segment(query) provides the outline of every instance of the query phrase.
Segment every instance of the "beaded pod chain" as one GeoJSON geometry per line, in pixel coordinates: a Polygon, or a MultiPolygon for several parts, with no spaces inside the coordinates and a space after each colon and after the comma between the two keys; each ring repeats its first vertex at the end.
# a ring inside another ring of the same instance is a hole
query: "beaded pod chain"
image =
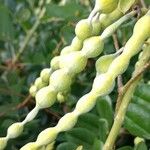
{"type": "MultiPolygon", "coordinates": [[[[59,120],[58,124],[54,127],[48,128],[41,132],[38,137],[36,141],[31,143],[26,144],[25,146],[20,149],[23,150],[28,150],[35,149],[35,150],[54,141],[59,133],[65,131],[69,130],[74,127],[77,121],[78,117],[82,114],[89,112],[95,105],[97,98],[100,96],[108,95],[113,89],[114,87],[116,77],[121,74],[125,72],[129,64],[131,58],[138,53],[141,49],[146,39],[150,38],[150,10],[146,15],[139,19],[134,28],[133,33],[133,34],[126,44],[123,51],[121,55],[114,59],[108,68],[108,69],[105,73],[99,74],[98,74],[94,80],[92,89],[90,92],[79,99],[73,112],[67,114],[59,120]],[[139,32],[139,28],[141,29],[139,32]]],[[[102,37],[106,34],[103,35],[102,33],[101,37],[102,37]]]]}
{"type": "MultiPolygon", "coordinates": [[[[73,40],[71,45],[63,49],[60,56],[54,58],[51,62],[51,68],[44,69],[41,73],[40,77],[36,80],[34,85],[31,87],[30,91],[33,96],[35,96],[36,101],[36,105],[34,109],[28,114],[24,121],[11,125],[8,129],[6,137],[0,138],[0,150],[4,149],[7,144],[7,140],[18,137],[23,131],[24,125],[28,122],[34,119],[40,109],[47,108],[51,106],[55,103],[57,96],[60,92],[64,92],[68,91],[72,83],[72,78],[82,71],[83,71],[86,65],[88,58],[93,58],[98,56],[103,50],[104,44],[104,40],[114,33],[114,32],[122,23],[136,14],[136,12],[134,11],[124,16],[116,22],[105,29],[101,36],[97,36],[100,32],[103,20],[97,21],[97,16],[100,15],[95,15],[97,12],[110,13],[109,15],[113,14],[114,12],[118,12],[117,5],[113,8],[115,9],[112,13],[104,11],[104,7],[97,2],[101,0],[97,0],[95,7],[96,13],[92,11],[88,19],[81,20],[77,25],[75,30],[76,36],[73,40]],[[98,8],[98,3],[102,7],[98,8]],[[91,20],[94,16],[96,19],[91,20]]],[[[131,57],[135,55],[140,49],[144,42],[150,35],[150,11],[145,16],[140,19],[135,26],[134,31],[132,36],[124,48],[124,52],[119,56],[115,54],[112,60],[108,66],[103,68],[101,64],[104,58],[100,57],[96,64],[97,75],[94,81],[92,90],[87,94],[80,99],[76,106],[75,110],[71,113],[66,114],[65,116],[61,118],[56,127],[45,129],[47,130],[42,131],[38,137],[36,142],[30,143],[24,146],[21,150],[29,150],[41,148],[42,146],[53,142],[56,138],[59,132],[66,131],[72,128],[75,124],[78,118],[78,116],[91,110],[94,106],[96,102],[97,97],[109,94],[112,90],[114,85],[114,81],[117,76],[125,71],[128,66],[131,57]],[[138,30],[142,25],[142,28],[140,32],[138,30]]],[[[118,13],[112,22],[122,16],[122,13],[118,13]]],[[[111,21],[103,25],[104,27],[110,25],[111,21]]]]}

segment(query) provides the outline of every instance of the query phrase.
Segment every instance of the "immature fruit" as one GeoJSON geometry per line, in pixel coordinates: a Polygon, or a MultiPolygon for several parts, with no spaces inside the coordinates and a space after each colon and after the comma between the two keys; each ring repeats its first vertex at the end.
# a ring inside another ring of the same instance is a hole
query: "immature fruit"
{"type": "Polygon", "coordinates": [[[82,19],[84,20],[79,21],[76,26],[75,31],[76,35],[80,40],[84,40],[89,37],[91,36],[92,32],[92,27],[88,20],[86,19],[82,19]]]}
{"type": "Polygon", "coordinates": [[[145,16],[139,19],[135,25],[134,30],[135,31],[133,31],[135,35],[137,35],[141,38],[142,38],[146,39],[150,37],[150,15],[145,15],[145,16]]]}
{"type": "Polygon", "coordinates": [[[19,123],[15,123],[13,124],[8,128],[7,133],[8,134],[10,138],[16,138],[17,137],[22,133],[23,129],[23,124],[19,123]]]}
{"type": "Polygon", "coordinates": [[[52,70],[56,70],[60,68],[59,67],[60,56],[57,56],[55,57],[51,60],[50,65],[52,69],[52,70]]]}
{"type": "Polygon", "coordinates": [[[2,150],[6,147],[7,143],[7,142],[6,138],[0,138],[0,150],[2,150]]]}
{"type": "Polygon", "coordinates": [[[61,52],[61,55],[65,55],[70,53],[76,50],[71,46],[67,46],[63,48],[61,52]]]}
{"type": "Polygon", "coordinates": [[[73,74],[75,73],[79,73],[79,72],[83,71],[83,70],[85,67],[87,63],[87,60],[85,56],[84,57],[80,51],[78,52],[73,52],[69,54],[62,57],[60,61],[60,68],[68,68],[69,72],[73,74]]]}
{"type": "Polygon", "coordinates": [[[74,50],[77,51],[81,50],[83,46],[83,41],[81,40],[77,37],[76,37],[72,40],[71,47],[73,47],[74,50]]]}
{"type": "Polygon", "coordinates": [[[120,0],[96,0],[96,6],[97,10],[101,11],[101,13],[107,13],[105,14],[110,13],[117,8],[118,2],[120,0]]]}
{"type": "Polygon", "coordinates": [[[50,68],[46,68],[42,70],[40,74],[40,78],[41,78],[43,82],[48,83],[49,82],[50,72],[51,74],[51,69],[50,68]]]}
{"type": "Polygon", "coordinates": [[[29,143],[21,148],[20,150],[38,150],[38,146],[33,142],[31,143],[29,143]]]}
{"type": "Polygon", "coordinates": [[[67,131],[72,128],[73,128],[73,127],[76,123],[77,122],[77,118],[78,118],[75,113],[71,112],[73,113],[69,113],[65,115],[65,116],[60,119],[56,127],[58,130],[63,131],[67,131]]]}
{"type": "Polygon", "coordinates": [[[50,85],[53,86],[56,91],[61,92],[62,90],[62,92],[69,89],[71,84],[71,76],[69,75],[68,74],[64,69],[60,69],[56,71],[51,75],[50,80],[50,85]]]}
{"type": "Polygon", "coordinates": [[[39,145],[41,146],[46,145],[54,141],[55,140],[58,133],[58,131],[54,128],[48,128],[46,129],[40,133],[37,139],[38,146],[39,145]]]}
{"type": "Polygon", "coordinates": [[[113,60],[116,58],[116,55],[112,54],[108,55],[106,55],[99,58],[96,62],[96,70],[98,74],[101,74],[107,72],[108,69],[113,60]]]}
{"type": "Polygon", "coordinates": [[[82,51],[87,58],[93,58],[99,55],[101,55],[99,54],[103,51],[104,43],[100,37],[101,36],[96,36],[89,38],[84,41],[84,43],[82,51]]]}
{"type": "Polygon", "coordinates": [[[54,103],[56,99],[57,92],[53,91],[55,90],[53,89],[49,86],[45,87],[38,91],[35,98],[36,100],[36,102],[38,106],[40,109],[45,108],[47,108],[54,104],[54,103]]]}
{"type": "Polygon", "coordinates": [[[38,90],[48,85],[46,84],[48,83],[43,82],[41,78],[40,77],[36,79],[35,82],[35,86],[36,86],[38,90]]]}
{"type": "Polygon", "coordinates": [[[95,35],[96,36],[100,34],[101,26],[101,21],[100,23],[99,19],[96,19],[92,21],[92,28],[93,26],[92,31],[92,35],[95,35]]]}
{"type": "Polygon", "coordinates": [[[94,79],[92,90],[95,94],[96,93],[101,96],[104,96],[108,94],[113,90],[115,83],[112,77],[110,76],[109,78],[107,73],[103,74],[102,74],[98,76],[94,79]]]}
{"type": "Polygon", "coordinates": [[[30,93],[32,97],[36,97],[35,96],[37,92],[37,87],[34,85],[32,85],[29,90],[30,93]]]}

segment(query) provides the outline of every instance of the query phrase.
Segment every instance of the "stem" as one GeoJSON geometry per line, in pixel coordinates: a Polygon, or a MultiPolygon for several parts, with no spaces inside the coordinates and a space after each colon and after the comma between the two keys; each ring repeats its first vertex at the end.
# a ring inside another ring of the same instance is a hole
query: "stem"
{"type": "Polygon", "coordinates": [[[30,31],[28,32],[26,38],[25,36],[24,42],[19,49],[17,54],[15,58],[14,58],[12,62],[12,67],[20,58],[20,57],[25,50],[25,49],[29,42],[32,37],[32,36],[35,32],[39,26],[41,22],[40,21],[43,16],[44,16],[46,9],[45,11],[45,7],[43,7],[37,17],[37,19],[30,31]]]}
{"type": "Polygon", "coordinates": [[[114,123],[110,132],[103,148],[103,150],[112,150],[113,148],[113,146],[117,137],[121,127],[124,120],[127,109],[130,102],[133,94],[137,85],[140,80],[142,76],[142,75],[146,69],[150,67],[150,60],[147,64],[147,62],[150,58],[150,54],[149,49],[150,51],[150,46],[149,46],[144,49],[142,56],[138,62],[135,68],[135,72],[134,70],[133,76],[123,88],[122,93],[119,99],[123,100],[122,101],[122,102],[116,116],[115,115],[114,123]]]}

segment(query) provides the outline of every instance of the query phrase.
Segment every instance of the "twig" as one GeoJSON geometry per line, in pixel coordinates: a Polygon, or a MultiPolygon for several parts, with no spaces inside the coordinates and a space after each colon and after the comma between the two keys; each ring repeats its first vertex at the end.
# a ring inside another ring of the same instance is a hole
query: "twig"
{"type": "Polygon", "coordinates": [[[129,104],[131,100],[133,94],[137,85],[141,78],[143,73],[149,68],[150,68],[150,60],[147,64],[147,62],[150,58],[150,52],[149,54],[150,45],[147,50],[147,48],[145,48],[143,52],[142,57],[138,62],[138,66],[137,64],[134,72],[133,75],[133,76],[122,89],[122,91],[120,95],[119,94],[119,99],[123,100],[122,101],[122,102],[116,116],[115,115],[114,123],[110,132],[103,148],[103,150],[112,150],[113,146],[118,135],[121,127],[124,120],[125,115],[129,104]]]}
{"type": "MultiPolygon", "coordinates": [[[[123,81],[121,80],[123,80],[121,75],[120,74],[117,78],[118,92],[119,94],[123,86],[123,81]]],[[[112,36],[113,37],[114,45],[117,52],[119,49],[120,49],[117,35],[115,32],[112,36]]],[[[116,104],[116,112],[117,112],[119,108],[121,103],[121,99],[117,99],[116,104]]]]}
{"type": "Polygon", "coordinates": [[[147,7],[144,0],[140,0],[141,4],[143,8],[147,8],[147,7]]]}

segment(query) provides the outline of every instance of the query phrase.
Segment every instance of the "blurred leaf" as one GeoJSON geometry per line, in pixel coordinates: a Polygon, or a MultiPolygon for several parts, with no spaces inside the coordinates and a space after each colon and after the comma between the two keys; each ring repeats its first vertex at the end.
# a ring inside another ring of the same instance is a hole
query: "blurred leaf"
{"type": "Polygon", "coordinates": [[[103,142],[98,139],[95,139],[92,149],[93,150],[102,150],[103,144],[103,142]]]}
{"type": "Polygon", "coordinates": [[[150,85],[142,84],[144,85],[139,85],[135,93],[136,97],[133,97],[133,100],[131,104],[129,105],[125,120],[125,127],[131,134],[148,139],[150,139],[150,109],[149,104],[150,106],[150,95],[149,93],[150,89],[150,85]]]}
{"type": "Polygon", "coordinates": [[[98,115],[99,113],[100,118],[106,119],[108,123],[109,127],[110,128],[112,124],[113,119],[113,115],[112,104],[111,100],[109,96],[105,96],[107,97],[100,97],[97,101],[96,108],[98,115]]]}
{"type": "Polygon", "coordinates": [[[148,150],[146,145],[145,142],[141,142],[137,144],[134,148],[134,150],[148,150]]]}
{"type": "Polygon", "coordinates": [[[84,12],[82,7],[80,6],[82,5],[77,4],[75,0],[73,0],[71,1],[65,5],[63,6],[59,6],[55,4],[52,4],[52,3],[48,5],[47,6],[46,12],[47,12],[48,17],[57,17],[65,19],[71,19],[75,18],[76,15],[80,13],[78,12],[82,13],[84,12]]]}
{"type": "MultiPolygon", "coordinates": [[[[133,150],[133,148],[129,146],[124,146],[126,147],[122,147],[116,150],[133,150]]],[[[142,149],[141,148],[141,150],[142,150],[142,149]]]]}
{"type": "Polygon", "coordinates": [[[6,8],[8,7],[6,7],[0,3],[0,40],[2,40],[7,41],[12,39],[13,37],[13,26],[12,21],[10,17],[9,10],[6,8]]]}
{"type": "Polygon", "coordinates": [[[76,150],[77,147],[78,146],[73,143],[69,142],[66,142],[61,144],[55,149],[58,150],[76,150]]]}

